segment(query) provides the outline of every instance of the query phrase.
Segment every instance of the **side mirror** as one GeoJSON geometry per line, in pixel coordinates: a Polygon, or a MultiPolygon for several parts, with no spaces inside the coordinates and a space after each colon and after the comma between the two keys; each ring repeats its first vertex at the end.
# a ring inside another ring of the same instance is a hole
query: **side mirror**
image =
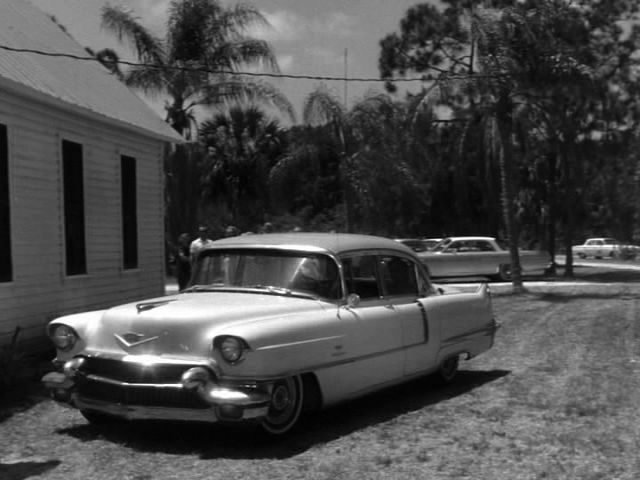
{"type": "Polygon", "coordinates": [[[350,308],[354,308],[358,306],[361,300],[358,294],[352,293],[350,293],[347,297],[347,307],[350,308]]]}

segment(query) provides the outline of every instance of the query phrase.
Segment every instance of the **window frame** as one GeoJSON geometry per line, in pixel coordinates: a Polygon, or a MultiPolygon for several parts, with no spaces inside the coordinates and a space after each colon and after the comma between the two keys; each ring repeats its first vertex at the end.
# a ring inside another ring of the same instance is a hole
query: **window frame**
{"type": "Polygon", "coordinates": [[[140,263],[140,246],[139,223],[138,207],[139,203],[138,172],[138,168],[139,162],[137,157],[126,153],[118,152],[119,164],[120,219],[121,265],[122,271],[133,271],[139,269],[140,263]],[[132,204],[125,204],[125,186],[125,162],[130,162],[133,161],[133,199],[132,204]],[[133,242],[132,250],[133,259],[128,258],[128,241],[133,242]],[[133,217],[133,227],[127,225],[127,219],[133,217]],[[133,232],[132,238],[128,238],[129,232],[133,232]]]}
{"type": "Polygon", "coordinates": [[[62,207],[62,217],[63,223],[62,227],[63,239],[64,277],[69,278],[73,278],[82,276],[88,274],[87,230],[86,173],[85,163],[86,155],[86,151],[85,144],[67,135],[59,137],[62,207]],[[71,242],[69,235],[70,223],[74,220],[69,218],[68,214],[72,207],[68,202],[69,198],[77,188],[77,186],[71,190],[67,190],[68,180],[67,175],[69,172],[67,166],[67,162],[72,162],[75,158],[65,157],[65,144],[72,145],[76,145],[80,147],[80,156],[79,160],[80,170],[81,192],[74,192],[80,200],[81,210],[77,217],[81,219],[81,228],[82,232],[81,245],[82,252],[81,264],[79,268],[71,264],[69,252],[74,246],[71,242]]]}
{"type": "MultiPolygon", "coordinates": [[[[6,188],[6,214],[0,210],[0,216],[6,215],[6,222],[7,228],[2,228],[2,232],[0,232],[0,237],[5,236],[4,240],[0,239],[0,256],[5,256],[0,265],[0,285],[4,285],[9,284],[15,281],[15,275],[13,257],[12,232],[12,203],[11,198],[12,186],[11,173],[12,169],[11,160],[11,151],[10,128],[8,123],[0,119],[0,136],[4,137],[0,142],[0,172],[6,173],[6,186],[0,186],[0,194],[4,195],[3,189],[6,188]],[[2,266],[6,260],[6,272],[2,266]]],[[[0,209],[3,209],[2,205],[3,199],[0,197],[0,209]]]]}
{"type": "Polygon", "coordinates": [[[393,298],[413,296],[417,298],[423,298],[429,296],[435,291],[428,272],[426,268],[417,260],[408,255],[403,252],[392,250],[365,250],[361,251],[352,251],[345,253],[339,255],[340,262],[343,278],[345,295],[347,296],[352,293],[358,293],[351,291],[344,262],[355,257],[371,256],[375,257],[375,268],[376,282],[379,296],[375,297],[360,297],[361,301],[366,301],[383,300],[393,298]],[[415,294],[396,294],[390,295],[386,292],[381,265],[382,257],[396,257],[410,262],[413,267],[413,271],[417,293],[415,294]]]}

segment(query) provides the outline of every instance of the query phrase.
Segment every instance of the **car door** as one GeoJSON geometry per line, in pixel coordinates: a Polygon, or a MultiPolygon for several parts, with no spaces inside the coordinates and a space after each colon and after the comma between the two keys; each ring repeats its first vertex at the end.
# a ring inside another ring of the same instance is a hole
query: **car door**
{"type": "Polygon", "coordinates": [[[591,256],[597,257],[601,257],[602,255],[602,246],[603,242],[600,240],[591,240],[587,243],[589,243],[588,248],[588,254],[591,256]]]}
{"type": "Polygon", "coordinates": [[[464,276],[469,274],[469,262],[467,241],[457,240],[452,242],[441,252],[441,260],[446,266],[446,275],[451,277],[458,276],[464,276]]]}
{"type": "Polygon", "coordinates": [[[379,277],[379,257],[375,253],[347,255],[341,258],[347,294],[357,294],[360,300],[354,305],[340,310],[341,319],[348,330],[350,349],[348,363],[333,380],[344,383],[343,388],[351,394],[393,381],[402,376],[404,358],[403,351],[403,328],[393,307],[383,295],[379,277]]]}
{"type": "Polygon", "coordinates": [[[388,303],[398,317],[398,322],[402,327],[402,342],[404,353],[403,375],[408,376],[421,372],[434,363],[437,353],[436,343],[432,337],[433,326],[429,324],[429,318],[419,298],[426,295],[426,283],[418,274],[422,269],[411,259],[396,255],[382,255],[379,263],[384,296],[388,303]]]}

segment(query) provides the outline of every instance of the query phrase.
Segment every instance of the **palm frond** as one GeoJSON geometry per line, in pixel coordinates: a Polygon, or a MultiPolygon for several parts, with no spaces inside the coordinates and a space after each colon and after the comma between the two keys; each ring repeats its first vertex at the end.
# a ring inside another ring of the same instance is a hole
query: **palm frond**
{"type": "Polygon", "coordinates": [[[145,64],[164,65],[166,57],[162,40],[152,34],[140,23],[138,18],[133,15],[132,11],[121,6],[115,6],[105,5],[101,11],[101,27],[115,34],[119,41],[128,41],[136,53],[138,60],[145,64]]]}
{"type": "Polygon", "coordinates": [[[303,118],[304,122],[310,125],[321,125],[331,123],[344,124],[346,116],[346,110],[336,95],[330,92],[323,84],[309,94],[305,100],[303,107],[303,118]]]}
{"type": "Polygon", "coordinates": [[[218,25],[227,32],[241,37],[249,28],[257,26],[270,26],[269,22],[259,10],[247,4],[238,4],[223,11],[218,19],[218,25]]]}
{"type": "Polygon", "coordinates": [[[139,89],[153,97],[157,97],[166,91],[166,84],[163,71],[153,67],[134,67],[125,75],[125,82],[128,86],[139,89]]]}
{"type": "Polygon", "coordinates": [[[209,67],[237,71],[244,66],[256,66],[265,68],[270,71],[278,73],[280,71],[276,57],[270,44],[267,41],[245,38],[236,41],[228,42],[217,45],[206,53],[205,63],[209,67]]]}
{"type": "Polygon", "coordinates": [[[216,105],[224,105],[230,103],[259,103],[268,105],[275,108],[289,117],[290,121],[295,121],[295,110],[285,95],[272,85],[266,82],[256,81],[247,81],[239,77],[228,77],[223,77],[218,81],[211,83],[204,88],[202,94],[197,103],[203,105],[211,106],[216,105]]]}

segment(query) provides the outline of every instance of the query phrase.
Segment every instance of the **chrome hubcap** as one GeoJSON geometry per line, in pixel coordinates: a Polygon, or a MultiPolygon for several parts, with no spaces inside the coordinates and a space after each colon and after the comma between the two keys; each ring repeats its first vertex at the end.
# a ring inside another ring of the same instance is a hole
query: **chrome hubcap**
{"type": "Polygon", "coordinates": [[[279,410],[283,410],[289,405],[290,401],[290,395],[288,389],[282,385],[278,385],[275,389],[272,395],[272,405],[274,409],[279,410]]]}

